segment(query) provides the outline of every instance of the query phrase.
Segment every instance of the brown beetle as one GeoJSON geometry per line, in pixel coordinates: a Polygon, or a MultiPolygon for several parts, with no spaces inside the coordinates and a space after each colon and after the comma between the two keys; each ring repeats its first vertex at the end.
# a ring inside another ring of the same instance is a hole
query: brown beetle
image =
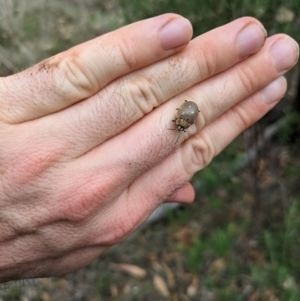
{"type": "Polygon", "coordinates": [[[189,128],[195,121],[200,111],[198,108],[197,104],[191,101],[189,101],[185,100],[185,101],[180,107],[176,109],[177,111],[175,118],[175,120],[171,120],[176,123],[176,128],[179,132],[179,135],[175,143],[176,144],[179,138],[180,134],[181,131],[186,132],[185,130],[189,128]]]}

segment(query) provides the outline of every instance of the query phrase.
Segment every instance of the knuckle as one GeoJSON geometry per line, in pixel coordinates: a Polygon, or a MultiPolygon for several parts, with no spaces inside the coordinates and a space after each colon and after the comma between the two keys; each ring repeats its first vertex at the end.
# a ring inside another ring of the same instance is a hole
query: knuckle
{"type": "Polygon", "coordinates": [[[45,151],[41,149],[37,149],[33,150],[30,148],[29,150],[18,152],[11,157],[10,163],[6,170],[5,174],[13,184],[18,185],[23,185],[31,182],[42,176],[43,173],[52,165],[55,160],[55,155],[49,152],[45,152],[45,151]]]}
{"type": "Polygon", "coordinates": [[[10,240],[16,237],[24,236],[29,235],[33,235],[37,233],[39,226],[39,222],[38,218],[39,214],[35,213],[34,215],[27,212],[25,214],[24,210],[18,210],[18,208],[10,208],[6,215],[2,216],[3,220],[2,222],[4,230],[1,236],[1,240],[10,240]]]}
{"type": "Polygon", "coordinates": [[[130,97],[132,100],[132,102],[138,111],[142,113],[142,115],[144,115],[152,111],[153,108],[158,106],[159,102],[158,97],[156,91],[156,87],[154,87],[151,81],[144,77],[140,77],[137,81],[134,81],[130,83],[127,87],[130,97]]]}
{"type": "Polygon", "coordinates": [[[121,58],[121,59],[123,62],[123,64],[127,65],[130,69],[134,69],[139,66],[139,62],[137,59],[137,57],[135,47],[136,43],[132,43],[132,41],[130,37],[126,36],[118,35],[118,45],[121,58]]]}
{"type": "MultiPolygon", "coordinates": [[[[63,72],[65,79],[70,84],[72,89],[76,89],[81,96],[84,97],[84,95],[88,96],[92,93],[96,92],[100,89],[100,85],[97,76],[94,72],[95,68],[90,68],[87,63],[84,59],[79,51],[74,49],[70,49],[66,54],[66,55],[59,65],[63,68],[63,72]]],[[[68,90],[67,85],[64,85],[66,90],[68,90]]]]}
{"type": "Polygon", "coordinates": [[[113,245],[121,241],[125,238],[136,228],[139,223],[138,218],[139,214],[136,210],[134,206],[125,202],[126,205],[123,205],[121,209],[116,208],[116,210],[108,218],[106,230],[101,237],[101,244],[109,245],[113,245]]]}
{"type": "Polygon", "coordinates": [[[254,93],[257,88],[258,85],[256,73],[255,75],[253,69],[244,67],[237,70],[237,74],[239,81],[242,85],[243,88],[248,95],[250,95],[254,93]]]}
{"type": "Polygon", "coordinates": [[[201,76],[202,79],[207,78],[214,75],[218,70],[218,63],[222,61],[220,58],[220,54],[219,53],[216,49],[215,47],[211,47],[211,45],[207,44],[205,46],[204,44],[200,50],[200,54],[197,52],[195,55],[196,59],[195,60],[198,64],[198,72],[201,76]],[[198,59],[200,56],[201,60],[198,59]]]}
{"type": "Polygon", "coordinates": [[[64,192],[60,197],[60,199],[64,200],[61,210],[64,218],[72,222],[84,222],[97,212],[98,208],[104,206],[108,201],[112,199],[111,194],[116,188],[116,181],[110,181],[108,177],[102,178],[99,182],[99,177],[90,175],[92,176],[85,177],[84,182],[80,184],[75,179],[70,185],[64,192]]]}
{"type": "Polygon", "coordinates": [[[249,127],[252,123],[252,120],[249,114],[247,114],[245,110],[239,109],[238,107],[234,107],[230,110],[232,110],[233,116],[232,120],[235,120],[238,127],[239,126],[241,128],[245,128],[249,127]]]}
{"type": "Polygon", "coordinates": [[[190,166],[191,166],[197,167],[197,171],[200,167],[202,169],[209,165],[213,158],[216,154],[216,150],[215,150],[213,142],[210,138],[205,136],[205,134],[204,134],[200,136],[202,137],[197,138],[197,141],[195,141],[192,147],[192,150],[190,158],[191,162],[190,166]]]}
{"type": "Polygon", "coordinates": [[[28,144],[28,137],[22,132],[20,136],[12,134],[8,137],[5,149],[1,146],[0,153],[0,178],[1,200],[8,200],[17,202],[24,199],[33,200],[37,199],[40,194],[46,194],[51,188],[47,182],[51,176],[51,168],[55,165],[58,160],[58,154],[53,148],[48,145],[40,143],[34,144],[28,144]],[[18,140],[18,144],[14,143],[18,140]]]}
{"type": "Polygon", "coordinates": [[[92,214],[95,209],[95,205],[99,200],[101,198],[99,194],[91,190],[82,190],[80,191],[76,191],[71,193],[72,197],[66,197],[65,204],[62,209],[62,213],[65,219],[72,222],[79,222],[77,223],[83,222],[89,218],[92,214]]]}
{"type": "Polygon", "coordinates": [[[104,233],[101,237],[101,244],[108,245],[108,246],[116,244],[123,240],[129,233],[129,231],[121,226],[119,222],[116,224],[114,224],[114,226],[104,233]]]}

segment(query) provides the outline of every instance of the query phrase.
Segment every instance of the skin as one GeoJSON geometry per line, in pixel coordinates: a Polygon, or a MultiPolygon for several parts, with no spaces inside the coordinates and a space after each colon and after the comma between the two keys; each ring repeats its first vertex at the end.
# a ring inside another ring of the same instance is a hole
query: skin
{"type": "Polygon", "coordinates": [[[66,274],[86,266],[107,248],[123,239],[140,225],[158,206],[167,201],[190,203],[194,198],[193,188],[188,182],[195,172],[206,167],[234,138],[272,109],[285,93],[286,83],[281,76],[296,63],[298,52],[297,44],[289,37],[281,34],[265,39],[264,29],[257,20],[247,17],[237,20],[189,41],[192,35],[192,29],[188,22],[178,15],[168,14],[132,24],[61,53],[18,74],[0,79],[0,281],[66,274]],[[178,131],[169,131],[175,111],[185,99],[194,101],[201,111],[193,125],[181,135],[178,143],[174,145],[178,131]],[[239,32],[252,27],[241,43],[239,32]],[[173,28],[173,36],[164,32],[166,25],[173,28]],[[280,41],[285,46],[275,51],[273,46],[280,41]],[[253,33],[257,32],[255,40],[253,33]]]}

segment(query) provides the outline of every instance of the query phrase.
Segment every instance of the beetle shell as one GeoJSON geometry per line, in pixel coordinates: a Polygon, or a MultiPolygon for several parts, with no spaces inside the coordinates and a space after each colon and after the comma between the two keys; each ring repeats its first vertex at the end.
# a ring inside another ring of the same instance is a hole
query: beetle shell
{"type": "Polygon", "coordinates": [[[176,125],[178,131],[184,131],[192,125],[195,121],[198,115],[199,111],[197,104],[191,101],[185,101],[177,110],[175,121],[176,125]]]}

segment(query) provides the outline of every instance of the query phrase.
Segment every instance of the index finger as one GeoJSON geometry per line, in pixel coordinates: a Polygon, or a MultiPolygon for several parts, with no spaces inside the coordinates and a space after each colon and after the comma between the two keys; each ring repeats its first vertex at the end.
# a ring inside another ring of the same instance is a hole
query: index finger
{"type": "Polygon", "coordinates": [[[180,51],[184,45],[188,43],[192,36],[192,26],[188,20],[176,14],[167,14],[134,23],[77,46],[44,61],[16,75],[1,79],[0,84],[0,104],[2,108],[0,118],[9,123],[19,123],[53,113],[63,109],[96,93],[116,78],[153,63],[180,51]]]}

